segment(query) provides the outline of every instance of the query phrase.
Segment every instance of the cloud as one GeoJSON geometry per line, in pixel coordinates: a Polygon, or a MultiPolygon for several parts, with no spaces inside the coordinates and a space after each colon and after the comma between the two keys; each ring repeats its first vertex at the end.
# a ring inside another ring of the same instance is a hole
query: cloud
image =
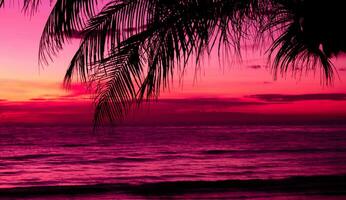
{"type": "Polygon", "coordinates": [[[273,82],[267,81],[265,81],[261,83],[265,84],[273,84],[273,82]]]}
{"type": "Polygon", "coordinates": [[[178,112],[180,113],[196,111],[200,112],[204,112],[208,111],[215,112],[225,111],[244,108],[251,106],[260,106],[268,104],[264,102],[255,101],[251,101],[242,99],[232,98],[184,98],[180,99],[160,99],[155,102],[143,105],[142,107],[150,107],[150,112],[167,113],[167,111],[171,113],[174,112],[178,112]]]}
{"type": "MultiPolygon", "coordinates": [[[[253,95],[257,100],[233,98],[200,98],[166,99],[160,99],[154,102],[142,105],[141,109],[133,109],[121,124],[128,125],[159,125],[172,124],[189,125],[193,124],[197,125],[216,124],[243,124],[256,123],[260,124],[265,123],[289,123],[294,122],[305,123],[307,118],[311,119],[315,117],[313,121],[318,123],[322,120],[333,122],[340,121],[344,122],[345,117],[343,113],[341,116],[331,113],[316,115],[312,115],[308,113],[310,117],[306,117],[307,115],[301,114],[289,115],[272,112],[264,114],[258,113],[256,109],[262,106],[270,106],[274,105],[279,106],[282,104],[277,104],[277,96],[265,96],[253,95]],[[266,99],[267,102],[258,101],[258,99],[266,99]]],[[[92,125],[94,107],[91,101],[75,100],[68,101],[40,99],[34,99],[30,101],[14,102],[4,100],[0,102],[0,125],[23,125],[28,124],[33,125],[37,124],[40,125],[44,124],[51,125],[92,125]]],[[[281,101],[286,96],[286,101],[297,101],[297,99],[303,99],[303,97],[291,97],[299,95],[281,95],[281,101]]],[[[343,97],[335,97],[332,99],[346,99],[346,95],[343,97]]],[[[304,100],[313,98],[304,96],[304,100]]]]}
{"type": "Polygon", "coordinates": [[[69,111],[73,112],[77,111],[82,108],[80,107],[92,103],[81,101],[62,101],[46,100],[34,99],[30,101],[20,101],[16,102],[8,101],[1,101],[0,104],[0,112],[4,113],[5,112],[27,112],[31,113],[44,112],[52,112],[50,113],[57,112],[69,112],[69,111]]]}
{"type": "MultiPolygon", "coordinates": [[[[260,105],[264,105],[267,103],[255,101],[250,101],[234,98],[183,98],[181,99],[160,99],[154,102],[147,104],[143,103],[143,106],[150,105],[148,106],[160,109],[165,108],[169,108],[171,111],[185,109],[206,109],[210,108],[217,109],[222,109],[230,107],[256,106],[260,105]]],[[[63,101],[59,98],[53,99],[37,98],[33,98],[28,101],[14,101],[0,100],[0,111],[5,112],[11,112],[22,111],[35,112],[46,111],[48,110],[53,112],[58,111],[72,111],[68,109],[75,108],[77,109],[71,109],[74,110],[79,109],[82,104],[84,106],[88,104],[91,109],[92,101],[84,100],[69,100],[63,101]]]]}
{"type": "Polygon", "coordinates": [[[64,99],[69,98],[86,99],[90,99],[91,93],[88,89],[87,86],[80,84],[72,84],[67,90],[68,94],[67,95],[63,95],[59,98],[64,99]]]}
{"type": "Polygon", "coordinates": [[[48,101],[49,99],[44,98],[40,97],[38,98],[31,98],[30,101],[48,101]]]}
{"type": "Polygon", "coordinates": [[[260,65],[249,65],[251,66],[247,66],[247,68],[254,69],[260,69],[263,67],[260,65]]]}
{"type": "Polygon", "coordinates": [[[295,95],[279,94],[259,94],[247,96],[247,97],[254,98],[264,101],[269,102],[293,102],[298,101],[317,100],[326,100],[341,101],[345,101],[346,99],[346,93],[318,93],[314,94],[299,94],[295,95]]]}
{"type": "Polygon", "coordinates": [[[92,118],[93,108],[91,102],[75,101],[58,101],[42,99],[37,98],[30,101],[20,101],[16,102],[10,101],[0,101],[0,124],[55,124],[59,125],[68,124],[91,124],[92,118]]]}
{"type": "MultiPolygon", "coordinates": [[[[60,98],[54,99],[34,98],[29,101],[0,101],[0,123],[30,123],[45,124],[49,123],[62,124],[92,124],[92,118],[94,110],[92,101],[80,100],[66,100],[62,101],[60,98]]],[[[186,113],[194,113],[197,119],[199,114],[210,112],[214,113],[219,112],[228,112],[235,109],[250,106],[258,106],[266,104],[266,103],[233,98],[184,98],[182,99],[160,99],[154,102],[142,105],[141,109],[137,110],[133,110],[133,114],[145,122],[153,120],[154,119],[148,119],[148,112],[156,118],[164,118],[168,121],[177,119],[186,113]],[[174,115],[174,119],[169,118],[174,115]]]]}
{"type": "Polygon", "coordinates": [[[263,102],[247,101],[241,99],[235,98],[183,98],[181,99],[161,99],[160,98],[159,103],[175,105],[180,106],[185,106],[202,107],[206,106],[225,107],[243,106],[256,105],[261,105],[265,104],[263,102]]]}
{"type": "Polygon", "coordinates": [[[34,101],[62,101],[81,100],[88,100],[92,99],[91,96],[91,92],[85,85],[77,84],[72,84],[66,89],[61,88],[63,92],[63,93],[58,94],[54,95],[47,94],[37,97],[29,99],[29,100],[34,101]]]}

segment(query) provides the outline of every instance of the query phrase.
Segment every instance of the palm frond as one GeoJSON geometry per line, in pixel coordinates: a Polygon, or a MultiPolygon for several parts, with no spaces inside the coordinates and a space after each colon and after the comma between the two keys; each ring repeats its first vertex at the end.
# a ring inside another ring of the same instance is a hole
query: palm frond
{"type": "Polygon", "coordinates": [[[306,72],[311,70],[314,71],[318,68],[322,67],[322,72],[327,83],[331,82],[333,78],[333,66],[330,60],[330,57],[325,54],[321,48],[321,42],[306,34],[303,30],[301,22],[302,18],[299,7],[301,6],[299,0],[298,2],[294,1],[280,0],[278,5],[273,11],[276,13],[270,21],[266,23],[263,29],[275,32],[279,32],[279,36],[274,40],[269,50],[270,58],[275,57],[272,64],[275,77],[276,77],[278,73],[285,74],[290,70],[294,74],[300,69],[304,68],[306,72]]]}
{"type": "Polygon", "coordinates": [[[85,81],[87,78],[87,73],[90,67],[92,68],[95,63],[103,59],[108,50],[115,47],[122,41],[129,37],[129,34],[138,33],[141,27],[145,26],[144,22],[138,21],[138,23],[131,25],[131,24],[136,18],[140,18],[139,15],[144,16],[146,13],[140,12],[135,16],[126,14],[131,10],[138,9],[138,7],[144,7],[148,5],[138,1],[118,1],[107,4],[98,15],[90,19],[88,26],[82,31],[83,36],[84,36],[79,48],[72,60],[65,76],[65,84],[70,83],[74,72],[76,72],[81,79],[85,81]],[[130,25],[136,28],[127,27],[130,25]],[[127,31],[131,28],[131,32],[127,31]]]}
{"type": "Polygon", "coordinates": [[[287,71],[290,70],[294,71],[304,66],[306,71],[313,70],[322,66],[326,81],[329,82],[332,80],[333,74],[332,65],[328,57],[320,50],[318,46],[311,44],[305,40],[303,35],[297,34],[297,30],[300,27],[292,24],[285,33],[282,34],[273,44],[270,50],[272,56],[274,52],[275,52],[275,57],[273,62],[273,66],[276,76],[279,70],[282,74],[287,74],[287,71]]]}
{"type": "MultiPolygon", "coordinates": [[[[28,12],[30,12],[32,14],[36,11],[38,7],[41,2],[41,0],[24,0],[20,1],[18,0],[18,4],[22,6],[23,10],[23,11],[28,12]]],[[[0,8],[5,5],[5,0],[0,0],[0,8]]],[[[50,0],[51,3],[54,0],[50,0]]]]}
{"type": "MultiPolygon", "coordinates": [[[[41,4],[41,0],[24,0],[23,6],[23,10],[28,13],[30,13],[30,15],[34,15],[32,14],[36,13],[37,10],[40,4],[41,4]]],[[[53,0],[50,0],[51,4],[53,0]]]]}
{"type": "Polygon", "coordinates": [[[102,69],[96,69],[94,74],[91,77],[97,82],[96,97],[95,99],[97,103],[94,118],[95,124],[105,123],[107,121],[112,123],[118,120],[122,119],[123,115],[133,104],[136,97],[136,88],[140,87],[140,75],[143,67],[139,59],[138,49],[134,48],[139,44],[135,42],[130,45],[132,46],[124,45],[120,48],[116,48],[113,53],[116,56],[108,58],[102,62],[102,69]],[[101,72],[97,70],[102,70],[101,72]]]}
{"type": "MultiPolygon", "coordinates": [[[[97,0],[57,0],[46,23],[41,37],[39,53],[39,58],[40,62],[44,63],[48,63],[63,47],[64,43],[68,41],[76,32],[82,31],[90,17],[94,16],[97,8],[97,0]]],[[[38,1],[32,0],[30,2],[36,2],[38,1]]]]}
{"type": "Polygon", "coordinates": [[[227,45],[231,44],[235,51],[240,51],[240,39],[245,33],[245,17],[250,18],[253,13],[252,8],[258,1],[248,1],[242,4],[237,1],[169,1],[165,3],[159,1],[134,0],[109,3],[99,14],[91,19],[89,25],[84,31],[85,36],[65,76],[65,83],[69,83],[75,71],[83,80],[87,78],[92,82],[96,82],[97,88],[95,123],[101,123],[107,119],[113,121],[120,118],[131,104],[125,102],[138,102],[144,99],[149,99],[158,96],[161,89],[165,88],[173,75],[174,68],[182,63],[184,68],[189,59],[193,54],[197,64],[204,52],[209,54],[215,43],[218,33],[223,33],[222,37],[226,39],[227,45]],[[220,26],[221,23],[232,24],[232,27],[220,26]],[[126,32],[129,28],[133,32],[126,32]],[[108,53],[105,49],[110,49],[108,53]]]}

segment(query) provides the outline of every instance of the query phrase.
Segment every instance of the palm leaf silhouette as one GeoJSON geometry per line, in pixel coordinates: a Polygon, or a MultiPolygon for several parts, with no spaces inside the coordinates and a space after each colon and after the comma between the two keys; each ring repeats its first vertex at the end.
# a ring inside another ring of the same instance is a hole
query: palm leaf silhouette
{"type": "MultiPolygon", "coordinates": [[[[129,108],[136,105],[144,99],[149,99],[157,97],[162,89],[168,86],[175,71],[182,72],[189,60],[194,59],[196,65],[205,54],[209,54],[213,48],[231,50],[239,56],[243,39],[253,37],[257,41],[273,42],[268,51],[273,60],[272,65],[275,73],[285,73],[298,67],[303,67],[308,70],[322,69],[327,81],[331,81],[333,76],[333,67],[329,59],[341,51],[345,51],[346,42],[342,38],[343,32],[336,25],[329,27],[318,15],[325,7],[322,1],[301,0],[109,0],[101,5],[95,0],[57,0],[45,26],[40,43],[39,60],[46,65],[62,49],[65,42],[76,35],[81,38],[81,43],[70,64],[65,76],[65,83],[68,87],[74,76],[95,87],[96,101],[95,124],[117,121],[122,118],[129,108]],[[315,27],[321,26],[313,18],[323,21],[322,28],[328,28],[332,30],[332,35],[315,27]],[[313,7],[313,11],[308,10],[313,7]]],[[[25,0],[23,6],[25,10],[36,10],[40,0],[25,0]]],[[[339,23],[345,18],[336,14],[331,14],[324,17],[339,23]]],[[[0,0],[0,5],[4,4],[4,0],[0,0]]],[[[342,4],[334,2],[338,7],[342,4]]],[[[329,11],[335,8],[330,6],[329,11]]]]}

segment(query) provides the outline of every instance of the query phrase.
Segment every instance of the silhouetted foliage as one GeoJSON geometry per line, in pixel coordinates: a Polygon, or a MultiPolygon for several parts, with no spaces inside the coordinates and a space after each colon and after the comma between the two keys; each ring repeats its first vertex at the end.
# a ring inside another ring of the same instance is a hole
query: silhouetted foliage
{"type": "MultiPolygon", "coordinates": [[[[309,70],[322,69],[326,81],[330,81],[334,75],[330,58],[346,50],[345,32],[342,26],[345,20],[342,1],[332,0],[328,1],[314,0],[109,0],[100,5],[100,1],[94,0],[57,0],[47,21],[41,38],[39,56],[39,61],[47,65],[71,38],[80,37],[81,43],[70,64],[65,77],[66,86],[71,82],[73,75],[77,75],[82,81],[89,82],[96,87],[96,106],[95,123],[113,122],[120,119],[129,108],[144,99],[149,99],[158,96],[161,89],[165,88],[171,79],[174,71],[182,72],[190,58],[195,60],[197,65],[204,53],[209,54],[214,47],[220,51],[231,52],[240,55],[242,41],[246,38],[253,38],[254,43],[262,41],[273,43],[268,51],[273,60],[272,64],[274,71],[284,73],[297,67],[309,70]]],[[[34,12],[40,4],[40,0],[25,0],[23,7],[28,12],[34,12]]],[[[0,0],[0,6],[5,3],[0,0]]]]}

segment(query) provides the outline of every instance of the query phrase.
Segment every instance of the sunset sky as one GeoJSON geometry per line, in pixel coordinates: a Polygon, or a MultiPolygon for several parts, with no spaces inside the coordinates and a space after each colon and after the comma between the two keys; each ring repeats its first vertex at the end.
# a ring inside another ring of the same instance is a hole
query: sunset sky
{"type": "MultiPolygon", "coordinates": [[[[340,56],[333,61],[338,73],[332,86],[321,85],[321,77],[319,71],[293,78],[290,73],[285,77],[279,77],[276,81],[267,65],[267,56],[255,51],[248,51],[244,56],[242,62],[233,62],[220,66],[215,54],[203,62],[200,70],[196,72],[194,66],[189,66],[181,84],[178,76],[171,88],[163,92],[158,102],[150,104],[149,108],[145,107],[139,112],[130,114],[125,123],[180,123],[185,122],[205,123],[209,122],[216,123],[271,121],[276,122],[279,118],[282,122],[299,121],[343,121],[346,116],[346,56],[340,56]]],[[[41,33],[50,10],[49,5],[44,5],[37,14],[31,17],[22,13],[20,7],[13,5],[0,10],[0,124],[37,123],[61,125],[68,124],[92,124],[91,120],[93,112],[91,95],[87,93],[85,86],[76,83],[68,90],[62,88],[62,81],[70,59],[78,44],[78,40],[74,40],[60,53],[56,59],[47,66],[38,66],[38,47],[41,33]]]]}

